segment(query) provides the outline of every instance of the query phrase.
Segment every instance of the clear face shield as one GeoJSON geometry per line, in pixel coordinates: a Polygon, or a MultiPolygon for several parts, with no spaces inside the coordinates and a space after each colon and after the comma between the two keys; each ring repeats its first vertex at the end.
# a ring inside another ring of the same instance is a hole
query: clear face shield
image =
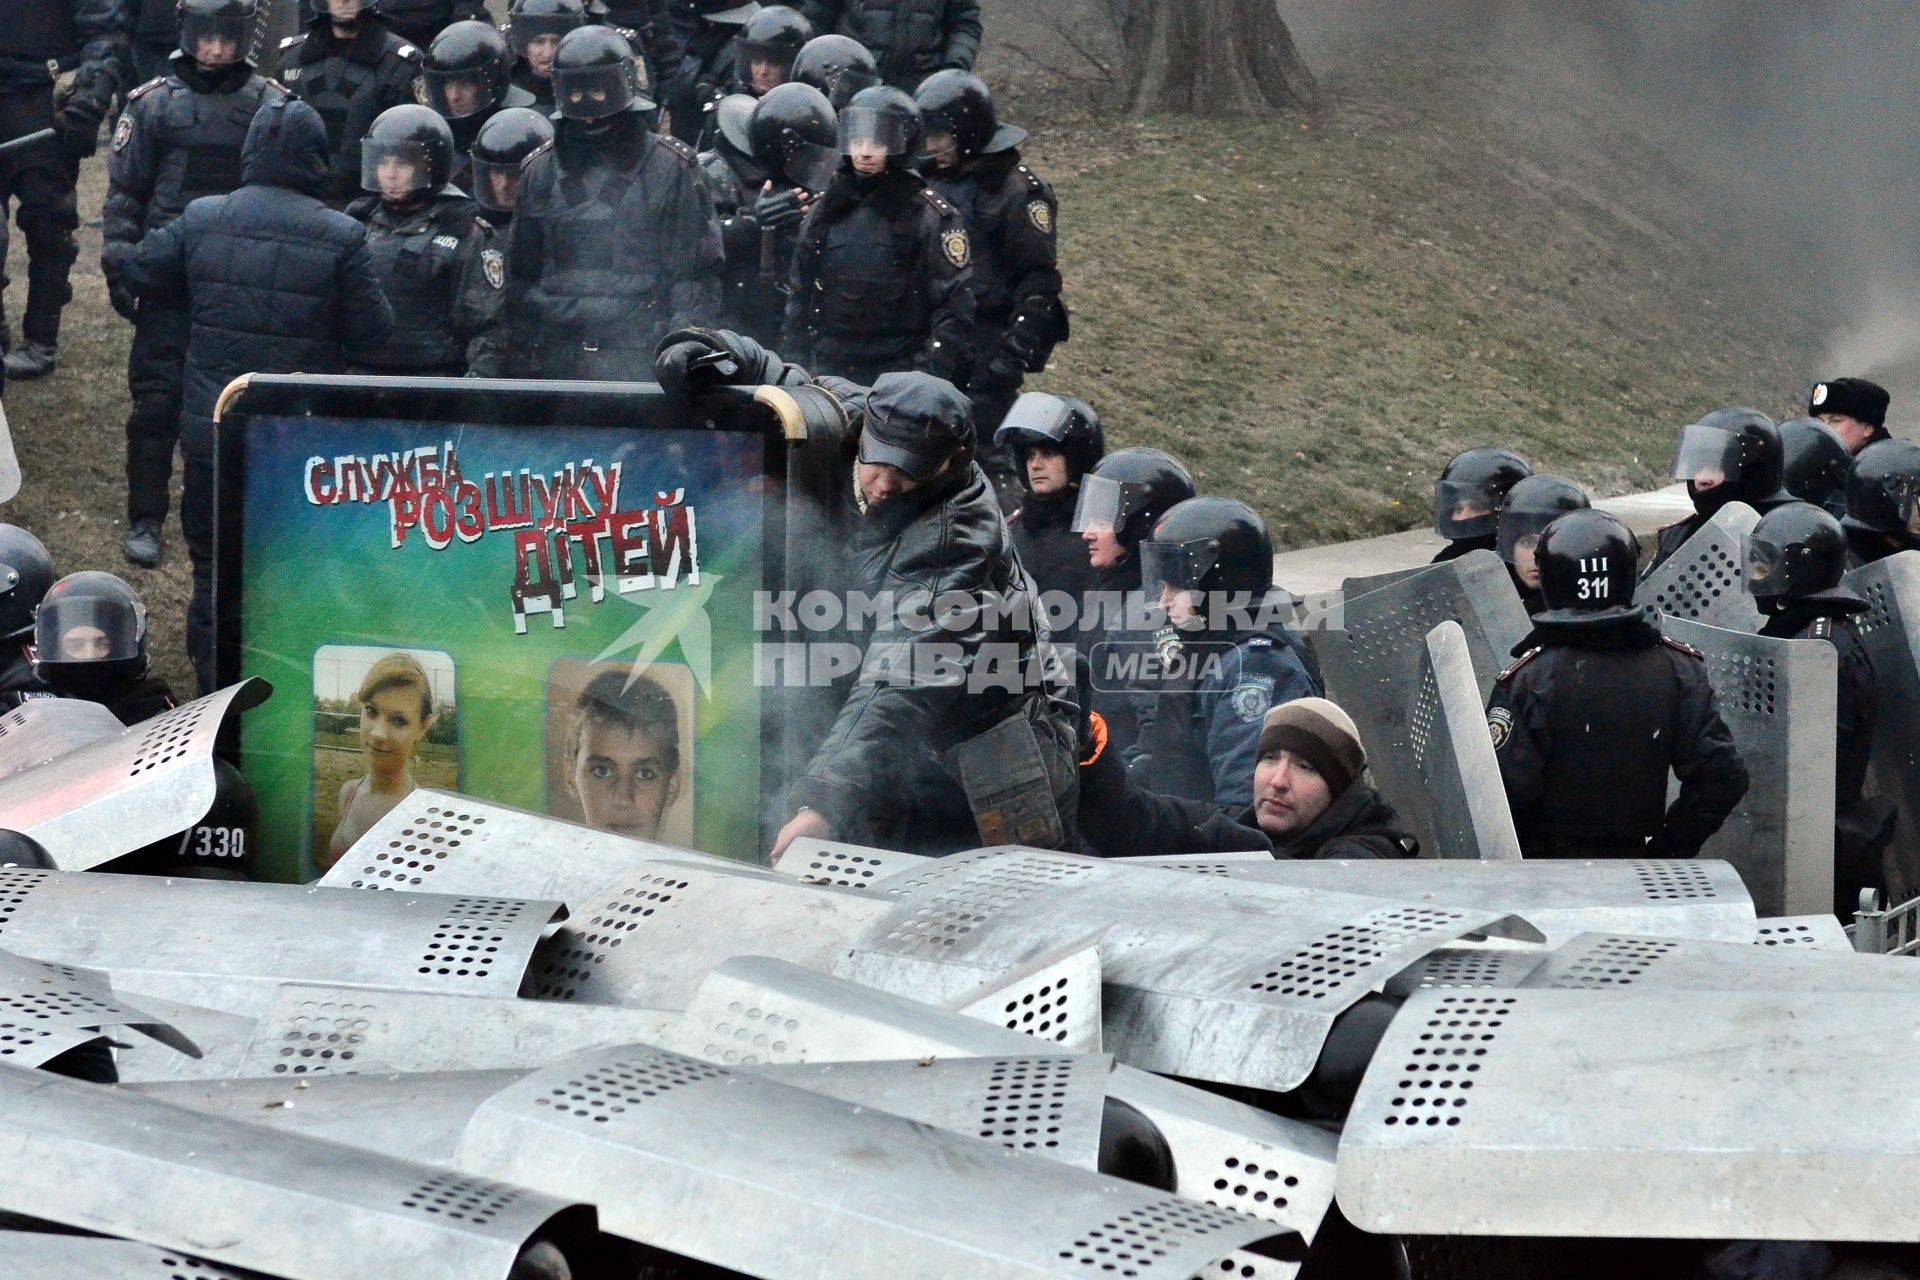
{"type": "Polygon", "coordinates": [[[1218,562],[1219,542],[1213,538],[1181,543],[1146,541],[1139,546],[1142,582],[1147,602],[1156,602],[1166,611],[1169,621],[1177,627],[1195,626],[1204,616],[1202,597],[1204,580],[1218,562]]]}
{"type": "Polygon", "coordinates": [[[1495,533],[1502,496],[1484,483],[1440,480],[1434,484],[1435,530],[1443,537],[1452,540],[1484,537],[1495,533]]]}
{"type": "Polygon", "coordinates": [[[472,194],[481,207],[493,212],[511,214],[516,208],[521,175],[521,164],[517,162],[506,163],[483,160],[475,157],[472,162],[475,190],[472,194]]]}
{"type": "Polygon", "coordinates": [[[355,24],[370,6],[367,0],[322,0],[321,7],[332,22],[347,25],[355,24]]]}
{"type": "Polygon", "coordinates": [[[789,81],[795,50],[785,44],[753,40],[740,37],[735,39],[733,46],[736,66],[740,82],[750,86],[756,95],[762,95],[789,81]]]}
{"type": "Polygon", "coordinates": [[[1744,461],[1746,442],[1744,438],[1719,428],[1693,424],[1681,429],[1671,479],[1692,483],[1698,489],[1707,490],[1738,481],[1744,461]]]}
{"type": "Polygon", "coordinates": [[[561,115],[568,119],[592,121],[606,119],[627,110],[635,100],[635,78],[632,63],[624,62],[618,65],[605,65],[586,68],[555,68],[553,78],[556,104],[561,115]]]}
{"type": "Polygon", "coordinates": [[[844,110],[853,97],[866,89],[878,86],[883,83],[879,76],[856,67],[846,67],[833,72],[827,78],[826,92],[831,104],[837,112],[844,110]]]}
{"type": "Polygon", "coordinates": [[[1139,486],[1127,485],[1097,474],[1088,474],[1082,478],[1071,528],[1074,533],[1098,533],[1118,536],[1137,509],[1141,496],[1139,486]]]}
{"type": "Polygon", "coordinates": [[[850,107],[838,115],[839,151],[844,156],[878,155],[889,158],[903,158],[907,153],[909,129],[908,121],[894,112],[867,107],[850,107]]]}
{"type": "Polygon", "coordinates": [[[780,175],[791,183],[811,192],[825,191],[838,167],[840,158],[838,151],[806,140],[789,128],[781,132],[779,167],[780,175]]]}
{"type": "Polygon", "coordinates": [[[1496,549],[1501,559],[1511,565],[1519,566],[1523,559],[1530,563],[1537,551],[1540,536],[1546,527],[1566,511],[1504,510],[1499,514],[1496,549]]]}
{"type": "Polygon", "coordinates": [[[1062,446],[1072,419],[1072,412],[1065,402],[1053,395],[1036,392],[1025,392],[1018,397],[995,433],[995,444],[1020,446],[1047,442],[1057,449],[1062,446]]]}
{"type": "Polygon", "coordinates": [[[499,104],[500,94],[496,84],[484,71],[471,69],[454,71],[426,70],[423,76],[430,105],[448,120],[468,118],[485,112],[499,104]]]}
{"type": "Polygon", "coordinates": [[[515,56],[531,63],[535,62],[533,55],[535,44],[544,42],[545,62],[550,66],[552,54],[560,38],[585,24],[577,15],[520,15],[512,18],[507,34],[510,47],[515,56]]]}
{"type": "Polygon", "coordinates": [[[81,598],[43,602],[35,614],[35,644],[41,663],[127,662],[139,658],[145,633],[145,615],[142,606],[119,599],[81,598]]]}
{"type": "Polygon", "coordinates": [[[362,146],[362,188],[384,200],[403,203],[427,193],[432,189],[430,164],[425,144],[411,141],[378,144],[368,140],[362,146]]]}
{"type": "Polygon", "coordinates": [[[179,29],[180,49],[204,68],[234,65],[243,60],[250,32],[252,17],[242,14],[212,16],[188,14],[181,16],[179,29]]]}

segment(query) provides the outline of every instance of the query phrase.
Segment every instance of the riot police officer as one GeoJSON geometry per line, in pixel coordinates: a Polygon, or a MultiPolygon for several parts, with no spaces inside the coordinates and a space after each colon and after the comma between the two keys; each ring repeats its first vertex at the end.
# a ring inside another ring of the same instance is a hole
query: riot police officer
{"type": "Polygon", "coordinates": [[[1576,484],[1561,477],[1533,474],[1513,484],[1499,510],[1495,549],[1508,567],[1528,616],[1545,609],[1537,552],[1540,535],[1553,520],[1569,511],[1586,509],[1591,505],[1587,494],[1576,484]]]}
{"type": "Polygon", "coordinates": [[[503,305],[506,267],[492,227],[480,217],[474,201],[448,181],[454,144],[449,124],[427,107],[410,104],[392,108],[377,118],[363,143],[363,186],[373,194],[349,206],[349,213],[367,223],[367,247],[397,320],[392,338],[377,350],[350,352],[359,367],[387,375],[500,377],[505,373],[503,305]]]}
{"type": "Polygon", "coordinates": [[[503,246],[515,212],[524,163],[534,152],[550,144],[555,136],[552,123],[542,113],[526,107],[507,107],[492,115],[479,129],[470,152],[474,186],[473,196],[485,212],[488,221],[500,232],[499,242],[503,246]]]}
{"type": "Polygon", "coordinates": [[[1019,397],[994,436],[995,447],[1013,456],[1022,494],[1019,505],[1006,517],[1017,550],[1041,591],[1066,593],[1078,604],[1093,587],[1095,577],[1082,537],[1072,527],[1083,479],[1104,456],[1104,429],[1095,411],[1082,400],[1031,391],[1019,397]]]}
{"type": "Polygon", "coordinates": [[[181,385],[190,321],[178,299],[155,297],[137,303],[127,278],[135,249],[144,235],[175,220],[194,198],[231,193],[240,186],[242,146],[259,104],[286,96],[280,85],[257,74],[243,54],[257,7],[255,0],[179,0],[179,47],[168,74],[133,91],[113,134],[108,167],[109,189],[104,209],[102,267],[113,307],[136,325],[126,373],[133,406],[125,424],[128,532],[123,551],[130,563],[149,569],[159,565],[181,409],[181,385]]]}
{"type": "MultiPolygon", "coordinates": [[[[489,19],[485,0],[372,0],[383,23],[393,34],[423,50],[445,29],[456,22],[489,19]]],[[[302,26],[310,24],[316,16],[316,4],[325,0],[300,0],[299,21],[302,26]]]]}
{"type": "Polygon", "coordinates": [[[1850,565],[1859,567],[1905,550],[1920,549],[1920,443],[1891,439],[1869,445],[1854,458],[1847,485],[1846,510],[1842,524],[1848,539],[1850,565]]]}
{"type": "Polygon", "coordinates": [[[825,94],[836,112],[842,109],[862,90],[881,84],[877,64],[871,52],[857,41],[843,35],[826,34],[816,36],[804,45],[794,59],[791,71],[793,79],[813,86],[825,94]]]}
{"type": "Polygon", "coordinates": [[[418,49],[385,28],[370,0],[321,0],[324,11],[301,33],[282,42],[280,77],[290,91],[316,109],[327,129],[330,177],[321,197],[339,209],[358,197],[362,167],[360,145],[373,120],[390,107],[415,102],[415,82],[422,58],[418,49]]]}
{"type": "Polygon", "coordinates": [[[17,525],[0,523],[0,713],[13,710],[30,698],[58,696],[33,668],[34,611],[55,581],[55,569],[49,553],[37,537],[17,525]]]}
{"type": "Polygon", "coordinates": [[[1767,618],[1759,634],[1777,638],[1826,640],[1836,649],[1839,661],[1836,713],[1836,840],[1835,911],[1844,922],[1857,908],[1862,888],[1886,889],[1881,857],[1892,836],[1893,813],[1889,805],[1866,798],[1865,789],[1875,724],[1876,682],[1871,657],[1854,628],[1852,617],[1868,611],[1869,602],[1845,585],[1847,539],[1834,517],[1808,502],[1782,505],[1762,518],[1749,537],[1745,562],[1745,586],[1767,618]]]}
{"type": "Polygon", "coordinates": [[[1821,507],[1837,518],[1845,514],[1845,488],[1853,457],[1839,433],[1818,418],[1802,417],[1779,424],[1783,453],[1783,486],[1794,497],[1821,507]]]}
{"type": "Polygon", "coordinates": [[[510,83],[513,55],[505,37],[488,22],[462,20],[447,27],[434,38],[424,57],[421,82],[426,102],[446,119],[452,130],[454,157],[448,182],[465,191],[472,186],[472,164],[468,154],[483,125],[503,107],[532,107],[535,98],[528,92],[510,83]]]}
{"type": "Polygon", "coordinates": [[[1748,408],[1723,408],[1682,429],[1672,477],[1686,482],[1695,515],[1658,531],[1654,556],[1646,571],[1650,575],[1728,504],[1739,500],[1762,514],[1794,498],[1784,488],[1784,453],[1777,425],[1765,415],[1748,408]]]}
{"type": "Polygon", "coordinates": [[[860,92],[839,116],[842,167],[801,226],[785,326],[785,349],[807,367],[867,384],[886,371],[920,370],[950,381],[963,380],[970,363],[975,304],[972,288],[972,241],[963,218],[914,168],[923,136],[921,117],[911,98],[897,89],[878,87],[860,92]]]}
{"type": "Polygon", "coordinates": [[[848,35],[876,53],[885,82],[909,92],[933,72],[948,68],[973,69],[983,32],[980,0],[802,0],[805,11],[818,30],[848,35]]]}
{"type": "Polygon", "coordinates": [[[552,107],[555,103],[552,80],[553,61],[560,42],[568,34],[589,24],[586,0],[513,0],[506,32],[515,59],[511,71],[512,84],[533,96],[537,105],[552,107]]]}
{"type": "Polygon", "coordinates": [[[508,314],[513,338],[511,365],[515,376],[643,381],[652,367],[654,346],[669,329],[710,319],[719,309],[719,272],[724,260],[718,224],[694,155],[682,142],[649,132],[644,113],[653,107],[636,89],[637,72],[631,48],[622,36],[606,27],[579,28],[563,39],[554,61],[554,82],[560,117],[554,145],[531,156],[524,171],[509,252],[508,314]]]}
{"type": "Polygon", "coordinates": [[[708,115],[733,82],[733,43],[744,23],[761,8],[756,0],[669,0],[669,13],[681,58],[677,68],[663,68],[662,81],[674,135],[690,145],[697,144],[708,130],[708,115]]]}
{"type": "Polygon", "coordinates": [[[1149,601],[1156,599],[1169,624],[1158,638],[1175,671],[1175,692],[1146,702],[1131,771],[1147,788],[1236,809],[1253,803],[1252,784],[1262,723],[1270,707],[1324,693],[1316,663],[1291,627],[1293,597],[1273,584],[1273,547],[1264,522],[1246,503],[1203,495],[1178,504],[1160,519],[1140,547],[1142,578],[1149,601]]]}
{"type": "Polygon", "coordinates": [[[973,237],[976,314],[971,375],[966,387],[982,430],[999,425],[1028,374],[1043,371],[1055,346],[1069,337],[1068,313],[1061,299],[1062,282],[1057,260],[1057,200],[1052,190],[1022,159],[1019,148],[1026,131],[999,122],[988,86],[969,72],[948,69],[930,76],[914,95],[926,122],[929,182],[963,215],[973,237]]]}
{"type": "MultiPolygon", "coordinates": [[[[55,369],[61,312],[71,297],[70,271],[78,253],[75,184],[81,159],[96,152],[100,125],[114,95],[124,42],[117,0],[12,0],[0,19],[0,139],[15,139],[52,127],[58,132],[54,142],[0,157],[0,251],[3,255],[5,217],[10,206],[26,242],[28,287],[20,344],[5,355],[5,375],[21,380],[44,376],[55,369]],[[72,92],[56,107],[53,79],[71,71],[72,92]]],[[[0,317],[0,348],[7,347],[5,318],[0,317]]],[[[4,266],[0,264],[0,291],[5,287],[4,266]]]]}
{"type": "Polygon", "coordinates": [[[1700,653],[1661,635],[1650,610],[1633,605],[1638,544],[1624,524],[1608,513],[1585,509],[1560,516],[1542,533],[1538,549],[1545,609],[1534,616],[1535,629],[1516,649],[1517,660],[1498,676],[1488,707],[1489,728],[1522,850],[1528,858],[1692,857],[1720,827],[1747,790],[1748,775],[1718,710],[1700,653]],[[1679,797],[1667,805],[1669,772],[1680,780],[1679,797]]]}
{"type": "Polygon", "coordinates": [[[760,97],[790,80],[794,62],[802,47],[815,36],[812,26],[796,9],[782,5],[770,5],[761,8],[744,23],[733,41],[733,91],[760,97]]]}
{"type": "Polygon", "coordinates": [[[1510,488],[1533,472],[1529,463],[1521,456],[1503,448],[1477,447],[1453,456],[1434,485],[1435,531],[1448,542],[1430,561],[1438,565],[1477,550],[1495,550],[1497,541],[1498,514],[1510,488]]]}
{"type": "Polygon", "coordinates": [[[138,594],[120,578],[100,571],[84,571],[63,577],[50,588],[34,613],[35,673],[61,696],[103,704],[128,726],[171,710],[177,705],[166,682],[149,674],[147,612],[138,594]]]}

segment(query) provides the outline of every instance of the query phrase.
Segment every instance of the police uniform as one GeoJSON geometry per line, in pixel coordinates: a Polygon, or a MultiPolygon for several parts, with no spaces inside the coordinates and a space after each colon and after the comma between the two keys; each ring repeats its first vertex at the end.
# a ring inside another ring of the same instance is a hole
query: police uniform
{"type": "Polygon", "coordinates": [[[694,153],[679,141],[650,133],[640,112],[618,116],[600,136],[577,136],[574,121],[561,120],[556,141],[533,153],[525,164],[508,253],[508,316],[513,338],[510,361],[514,376],[634,380],[650,378],[656,344],[671,329],[709,324],[718,311],[722,250],[718,223],[694,153]]]}
{"type": "Polygon", "coordinates": [[[494,231],[468,196],[450,186],[417,207],[401,211],[372,195],[350,205],[348,212],[368,224],[367,248],[396,317],[395,333],[377,352],[350,352],[358,368],[384,375],[504,377],[505,373],[505,260],[494,231]]]}
{"type": "MultiPolygon", "coordinates": [[[[194,198],[231,193],[241,185],[241,152],[252,118],[263,101],[283,99],[286,90],[243,63],[208,74],[184,54],[176,54],[171,72],[134,90],[113,133],[108,167],[109,189],[104,208],[102,268],[111,289],[121,291],[136,247],[145,234],[173,222],[194,198]]],[[[127,367],[132,408],[126,424],[129,523],[166,521],[173,453],[179,430],[182,374],[190,325],[188,312],[178,299],[152,298],[140,303],[127,367]]]]}
{"type": "Polygon", "coordinates": [[[1055,345],[1068,337],[1068,316],[1061,298],[1062,281],[1057,262],[1057,200],[1052,189],[1023,162],[1017,149],[982,155],[951,171],[933,170],[927,174],[932,187],[960,212],[970,230],[974,257],[973,286],[976,303],[972,372],[966,389],[975,406],[976,429],[988,437],[1004,418],[1028,373],[1042,372],[1055,345]]]}
{"type": "Polygon", "coordinates": [[[1517,650],[1518,660],[1499,675],[1489,703],[1489,726],[1522,850],[1528,858],[1692,857],[1725,820],[1748,788],[1748,775],[1722,719],[1699,652],[1662,637],[1646,610],[1607,609],[1576,621],[1541,622],[1517,650]],[[1669,770],[1682,782],[1679,795],[1670,808],[1666,801],[1669,770]]]}
{"type": "Polygon", "coordinates": [[[777,266],[770,277],[766,269],[769,254],[764,231],[751,213],[767,176],[749,160],[717,147],[699,155],[699,164],[719,222],[725,258],[721,279],[721,324],[770,345],[778,342],[786,304],[786,277],[797,243],[797,230],[776,231],[771,257],[777,266]]]}
{"type": "Polygon", "coordinates": [[[35,671],[32,638],[29,633],[0,640],[0,714],[16,709],[30,699],[59,697],[35,671]]]}
{"type": "Polygon", "coordinates": [[[361,194],[361,141],[377,116],[391,107],[416,101],[415,83],[423,57],[417,48],[391,33],[373,14],[365,14],[353,38],[339,41],[325,19],[315,20],[304,34],[288,38],[281,46],[280,78],[291,92],[315,108],[327,128],[330,178],[322,197],[341,209],[361,194]]]}
{"type": "Polygon", "coordinates": [[[869,384],[888,371],[923,371],[959,384],[970,364],[974,314],[972,238],[960,213],[914,172],[893,168],[876,177],[863,177],[844,164],[826,193],[814,203],[802,225],[791,278],[783,348],[791,358],[815,371],[869,384]]]}
{"type": "Polygon", "coordinates": [[[692,0],[668,0],[668,20],[674,34],[673,49],[678,55],[678,62],[660,67],[660,80],[674,135],[690,145],[696,143],[704,131],[707,120],[706,105],[718,99],[734,78],[732,50],[740,25],[710,22],[692,0]]]}

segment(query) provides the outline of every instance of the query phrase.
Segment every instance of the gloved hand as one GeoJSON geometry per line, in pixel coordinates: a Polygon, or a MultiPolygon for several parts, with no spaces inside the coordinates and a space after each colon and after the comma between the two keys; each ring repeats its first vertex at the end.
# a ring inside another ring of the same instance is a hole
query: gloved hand
{"type": "Polygon", "coordinates": [[[756,201],[752,210],[753,217],[762,228],[781,230],[797,225],[805,216],[805,207],[798,191],[791,189],[764,192],[756,201]]]}
{"type": "Polygon", "coordinates": [[[91,157],[98,149],[99,132],[104,112],[93,108],[89,102],[75,96],[55,115],[55,122],[64,145],[70,154],[80,158],[91,157]]]}
{"type": "Polygon", "coordinates": [[[669,392],[688,396],[722,385],[757,386],[769,381],[779,362],[754,340],[727,330],[690,329],[668,334],[656,353],[656,380],[669,392]]]}
{"type": "Polygon", "coordinates": [[[123,318],[131,322],[136,319],[138,307],[138,297],[124,281],[110,281],[108,286],[109,300],[115,312],[123,318]]]}
{"type": "Polygon", "coordinates": [[[1020,385],[1025,375],[1024,367],[1003,351],[995,354],[988,362],[985,368],[976,373],[972,380],[972,390],[977,393],[988,395],[1010,391],[1020,385]]]}

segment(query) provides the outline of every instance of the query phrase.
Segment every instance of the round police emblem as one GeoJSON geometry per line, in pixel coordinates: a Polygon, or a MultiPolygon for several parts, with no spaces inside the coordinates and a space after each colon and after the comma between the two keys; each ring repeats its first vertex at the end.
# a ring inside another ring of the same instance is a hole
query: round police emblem
{"type": "Polygon", "coordinates": [[[971,255],[969,239],[966,230],[955,229],[942,233],[941,244],[944,253],[955,268],[964,268],[969,264],[971,255]]]}
{"type": "Polygon", "coordinates": [[[1492,745],[1496,751],[1501,750],[1510,739],[1513,726],[1513,716],[1511,710],[1503,707],[1493,709],[1489,714],[1488,724],[1492,745]]]}
{"type": "Polygon", "coordinates": [[[1817,408],[1825,403],[1828,397],[1828,385],[1822,382],[1815,387],[1811,399],[1812,406],[1817,408]]]}
{"type": "Polygon", "coordinates": [[[1034,200],[1029,203],[1027,213],[1030,221],[1036,230],[1043,234],[1050,235],[1053,231],[1053,212],[1051,206],[1043,200],[1034,200]]]}
{"type": "Polygon", "coordinates": [[[1263,684],[1244,684],[1235,688],[1231,695],[1231,706],[1240,720],[1247,723],[1259,721],[1266,715],[1271,699],[1271,691],[1263,684]]]}
{"type": "Polygon", "coordinates": [[[482,250],[481,258],[484,275],[489,285],[496,290],[503,288],[505,273],[503,254],[496,250],[482,250]]]}
{"type": "Polygon", "coordinates": [[[116,126],[113,137],[112,144],[113,151],[120,152],[130,143],[133,135],[133,124],[130,115],[123,115],[116,126]]]}

